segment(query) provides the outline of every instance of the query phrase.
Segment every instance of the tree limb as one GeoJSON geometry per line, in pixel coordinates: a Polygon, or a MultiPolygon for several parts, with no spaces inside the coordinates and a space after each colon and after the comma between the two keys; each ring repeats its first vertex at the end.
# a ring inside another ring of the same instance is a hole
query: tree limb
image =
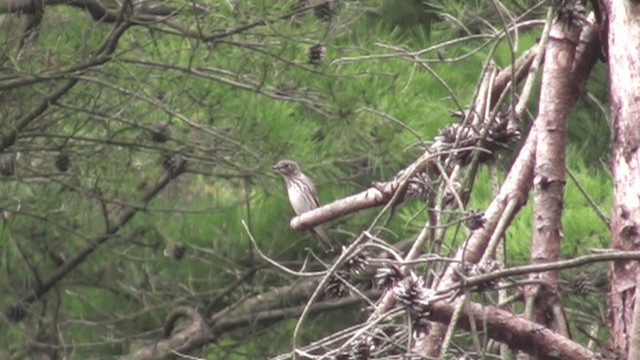
{"type": "Polygon", "coordinates": [[[53,288],[69,273],[88,258],[101,245],[110,239],[130,221],[138,211],[143,210],[146,204],[150,201],[180,173],[184,170],[184,160],[180,160],[182,163],[179,172],[167,170],[159,179],[155,186],[149,190],[140,197],[138,203],[141,204],[137,207],[130,207],[124,210],[122,214],[111,224],[104,233],[90,240],[86,247],[81,250],[72,258],[66,261],[46,280],[30,294],[23,298],[20,302],[9,307],[9,309],[20,307],[30,304],[40,299],[53,288]]]}

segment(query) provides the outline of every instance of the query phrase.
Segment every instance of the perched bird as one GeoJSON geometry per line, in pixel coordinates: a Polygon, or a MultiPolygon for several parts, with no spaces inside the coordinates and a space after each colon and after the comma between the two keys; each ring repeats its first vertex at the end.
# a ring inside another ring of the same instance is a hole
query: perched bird
{"type": "MultiPolygon", "coordinates": [[[[298,164],[291,160],[282,160],[272,167],[276,171],[283,177],[290,203],[297,215],[301,214],[319,207],[319,200],[313,183],[306,175],[302,173],[298,164]]],[[[320,226],[309,229],[315,240],[320,242],[326,252],[333,251],[333,248],[326,234],[320,226]]]]}

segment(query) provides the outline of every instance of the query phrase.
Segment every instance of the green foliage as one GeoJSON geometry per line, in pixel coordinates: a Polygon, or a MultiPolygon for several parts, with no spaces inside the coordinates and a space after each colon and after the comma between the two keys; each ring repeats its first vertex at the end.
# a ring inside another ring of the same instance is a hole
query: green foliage
{"type": "Polygon", "coordinates": [[[409,39],[416,37],[421,37],[424,33],[428,36],[432,23],[438,19],[432,12],[432,7],[419,0],[414,0],[400,3],[395,1],[385,0],[376,13],[375,19],[375,23],[380,23],[385,24],[393,29],[398,29],[409,39]]]}
{"type": "MultiPolygon", "coordinates": [[[[561,256],[565,259],[587,254],[591,248],[607,248],[609,241],[609,233],[607,227],[601,220],[574,182],[567,175],[565,190],[563,221],[564,238],[561,249],[561,256]]],[[[589,193],[601,211],[606,214],[611,205],[610,191],[611,187],[610,174],[606,173],[601,169],[586,167],[578,152],[573,148],[569,151],[568,166],[582,187],[589,189],[589,193]]],[[[530,258],[531,221],[533,213],[532,203],[533,199],[531,197],[527,206],[520,211],[507,231],[507,253],[518,263],[522,263],[530,258]]]]}
{"type": "MultiPolygon", "coordinates": [[[[107,63],[80,74],[81,82],[19,135],[17,143],[1,153],[16,158],[17,176],[0,178],[1,208],[8,211],[0,235],[0,288],[9,295],[0,300],[3,309],[26,296],[75,254],[92,245],[127,208],[140,209],[135,218],[106,242],[49,295],[31,306],[26,327],[2,326],[0,348],[19,349],[36,335],[54,333],[51,312],[62,318],[58,341],[71,345],[67,358],[110,357],[131,351],[157,340],[168,312],[185,302],[213,312],[292,280],[274,271],[260,272],[225,297],[221,294],[244,274],[264,263],[253,248],[243,221],[263,252],[277,260],[288,261],[299,267],[310,249],[318,249],[306,232],[295,232],[287,226],[293,213],[282,190],[281,180],[269,169],[279,158],[295,158],[315,181],[322,203],[361,191],[375,181],[387,181],[416,158],[442,127],[455,121],[449,114],[469,104],[490,47],[484,40],[472,40],[420,55],[424,67],[397,53],[420,50],[462,34],[485,32],[486,23],[470,20],[485,2],[398,3],[386,0],[365,5],[379,7],[372,10],[348,5],[332,23],[319,22],[312,14],[299,14],[295,19],[279,20],[209,42],[177,34],[178,30],[156,24],[127,29],[107,63]],[[175,153],[188,159],[189,173],[178,178],[147,205],[139,197],[154,186],[163,172],[163,156],[175,153]],[[320,65],[308,64],[307,49],[320,43],[327,47],[326,58],[320,65]],[[171,125],[170,140],[160,143],[151,140],[152,131],[158,123],[171,125]],[[69,154],[71,166],[67,173],[56,169],[55,158],[62,150],[69,154]],[[167,248],[184,243],[187,252],[183,260],[164,255],[167,248]],[[459,28],[441,15],[453,7],[465,26],[459,28]],[[453,63],[442,63],[438,57],[463,58],[453,63]]],[[[89,62],[110,34],[114,24],[96,22],[77,8],[48,7],[38,37],[26,46],[32,53],[3,66],[18,79],[52,76],[56,79],[4,91],[0,105],[2,135],[66,79],[57,73],[89,62]]],[[[611,181],[598,162],[606,150],[605,123],[593,110],[594,103],[584,99],[575,114],[570,130],[569,166],[602,210],[610,207],[611,181]]],[[[174,19],[192,31],[208,34],[252,23],[262,18],[275,19],[291,7],[291,1],[216,2],[204,13],[190,13],[191,2],[172,2],[181,9],[174,19]]],[[[562,257],[570,257],[607,244],[607,230],[572,182],[567,180],[562,257]]],[[[207,350],[206,358],[242,359],[259,357],[288,349],[293,325],[291,321],[252,330],[253,340],[240,333],[221,338],[207,350]]],[[[412,237],[425,224],[424,204],[414,201],[399,206],[381,236],[392,243],[412,237]]],[[[532,213],[530,204],[520,212],[506,234],[509,262],[522,263],[529,257],[532,213]]],[[[300,338],[306,342],[361,319],[361,312],[346,311],[316,316],[300,338]]],[[[330,231],[337,243],[346,243],[369,223],[380,209],[371,209],[332,224],[330,231]]],[[[492,58],[503,67],[534,43],[539,31],[520,33],[515,50],[504,40],[496,48],[492,58]]],[[[482,167],[472,194],[470,208],[485,209],[493,197],[488,171],[482,167]]],[[[447,232],[447,246],[460,244],[467,232],[447,232]]],[[[590,84],[589,90],[602,99],[603,82],[590,84]]],[[[497,167],[501,178],[507,170],[500,162],[497,167]]]]}

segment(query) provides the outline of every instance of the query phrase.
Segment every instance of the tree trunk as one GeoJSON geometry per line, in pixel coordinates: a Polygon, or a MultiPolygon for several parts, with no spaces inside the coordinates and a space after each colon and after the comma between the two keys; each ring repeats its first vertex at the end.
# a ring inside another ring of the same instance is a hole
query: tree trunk
{"type": "MultiPolygon", "coordinates": [[[[611,163],[614,187],[614,200],[611,223],[612,247],[616,249],[633,250],[640,250],[640,86],[640,4],[632,1],[606,0],[604,4],[606,10],[608,26],[608,53],[613,143],[611,163]]],[[[610,274],[610,295],[611,346],[615,352],[631,359],[638,359],[638,336],[634,336],[633,329],[640,324],[634,324],[634,312],[637,297],[638,263],[633,261],[615,261],[610,274]]]]}
{"type": "MultiPolygon", "coordinates": [[[[576,95],[572,86],[573,77],[571,72],[579,36],[578,28],[569,28],[556,21],[551,28],[545,59],[540,98],[539,112],[537,122],[538,134],[536,152],[534,186],[534,221],[532,235],[532,263],[537,264],[558,261],[560,256],[560,247],[562,240],[562,216],[565,175],[565,158],[567,123],[576,95]]],[[[533,275],[531,279],[542,281],[546,286],[531,286],[527,292],[527,303],[534,306],[527,307],[532,311],[526,315],[531,319],[555,330],[568,337],[568,329],[560,305],[560,296],[558,288],[559,271],[551,271],[533,275]]]]}

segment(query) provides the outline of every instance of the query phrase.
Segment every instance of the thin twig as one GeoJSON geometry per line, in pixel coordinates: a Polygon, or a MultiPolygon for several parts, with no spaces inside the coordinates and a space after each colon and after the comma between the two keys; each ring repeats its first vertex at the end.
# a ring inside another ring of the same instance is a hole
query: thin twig
{"type": "Polygon", "coordinates": [[[610,222],[608,217],[602,212],[593,199],[568,167],[566,165],[565,168],[566,172],[572,180],[578,189],[595,212],[596,214],[607,227],[610,228],[610,222]]]}

